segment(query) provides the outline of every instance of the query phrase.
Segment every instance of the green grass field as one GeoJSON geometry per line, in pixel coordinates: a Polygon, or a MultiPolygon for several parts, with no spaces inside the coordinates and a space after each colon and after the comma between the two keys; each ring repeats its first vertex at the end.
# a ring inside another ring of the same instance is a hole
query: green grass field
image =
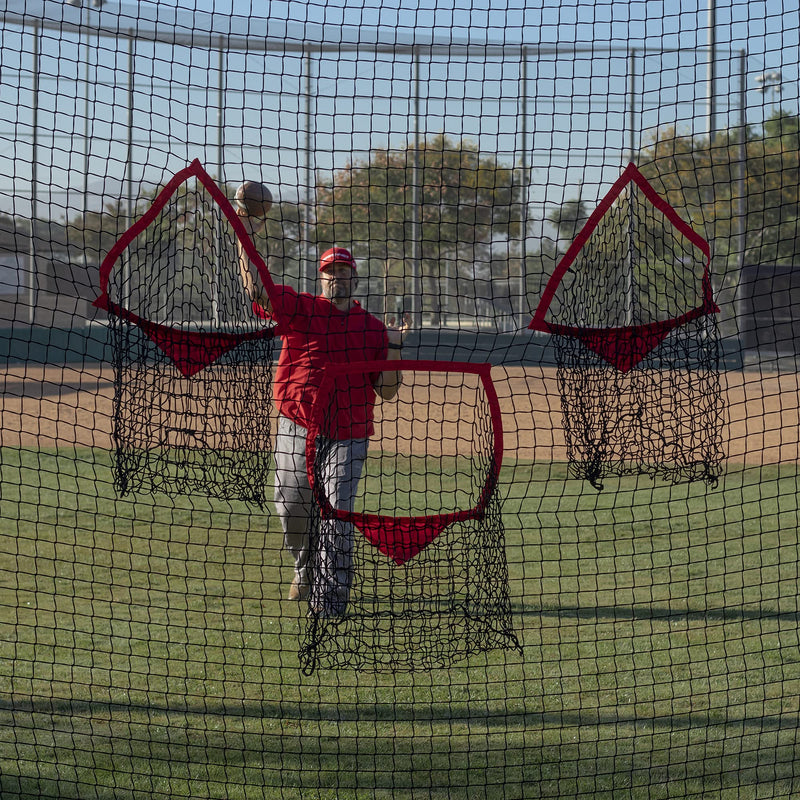
{"type": "Polygon", "coordinates": [[[519,463],[504,466],[502,491],[511,599],[522,651],[495,651],[438,670],[396,673],[319,670],[307,678],[298,669],[298,645],[305,621],[303,608],[284,600],[290,573],[274,515],[243,504],[182,497],[114,497],[108,453],[87,450],[35,451],[0,450],[0,798],[231,798],[634,798],[785,798],[800,796],[800,692],[798,471],[795,465],[730,469],[715,489],[632,479],[609,481],[601,494],[566,476],[564,465],[519,463]]]}

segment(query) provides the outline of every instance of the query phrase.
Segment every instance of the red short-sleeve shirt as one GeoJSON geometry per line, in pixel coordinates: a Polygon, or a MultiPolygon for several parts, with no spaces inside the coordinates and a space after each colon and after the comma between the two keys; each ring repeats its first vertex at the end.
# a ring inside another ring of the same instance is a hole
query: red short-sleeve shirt
{"type": "MultiPolygon", "coordinates": [[[[276,321],[283,344],[274,380],[274,397],[279,413],[308,429],[311,413],[326,364],[386,359],[388,339],[385,325],[356,303],[346,312],[339,311],[327,298],[297,292],[289,286],[279,285],[269,294],[273,312],[268,315],[276,321]]],[[[336,416],[328,433],[334,439],[365,438],[373,434],[373,418],[376,393],[373,386],[374,375],[355,374],[341,377],[334,389],[336,416]]],[[[259,315],[265,316],[263,309],[254,303],[254,308],[259,315]]]]}

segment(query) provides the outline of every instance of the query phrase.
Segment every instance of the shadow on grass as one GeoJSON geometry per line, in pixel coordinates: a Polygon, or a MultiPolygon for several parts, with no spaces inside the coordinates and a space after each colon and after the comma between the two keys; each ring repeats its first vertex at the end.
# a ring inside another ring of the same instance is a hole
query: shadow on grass
{"type": "Polygon", "coordinates": [[[729,622],[763,620],[783,621],[795,623],[800,622],[800,611],[783,612],[762,606],[711,608],[703,610],[693,609],[678,609],[668,606],[645,605],[631,606],[599,606],[595,607],[565,606],[534,606],[512,601],[512,614],[517,617],[529,618],[533,617],[567,619],[572,618],[584,621],[664,621],[707,622],[718,621],[729,622]]]}
{"type": "Polygon", "coordinates": [[[663,718],[641,717],[627,720],[610,709],[605,715],[573,713],[492,715],[465,702],[448,706],[446,718],[426,704],[402,705],[378,703],[356,708],[258,703],[241,706],[235,716],[295,715],[294,725],[254,725],[244,734],[223,704],[198,703],[182,709],[28,699],[0,704],[0,732],[8,710],[27,717],[19,730],[20,745],[12,745],[0,759],[0,794],[3,800],[37,798],[116,800],[183,797],[241,799],[253,797],[296,799],[424,798],[430,800],[490,800],[500,796],[522,798],[617,798],[650,800],[654,797],[704,797],[734,800],[742,787],[771,786],[788,798],[800,775],[796,755],[798,715],[733,721],[692,713],[663,718]],[[671,782],[670,795],[651,791],[671,782]],[[636,729],[618,728],[630,721],[636,729]]]}
{"type": "Polygon", "coordinates": [[[497,702],[402,703],[374,701],[362,704],[334,702],[303,703],[274,701],[240,702],[218,699],[213,702],[200,699],[193,704],[180,697],[167,703],[127,704],[108,702],[26,697],[13,699],[0,697],[0,728],[4,718],[13,728],[19,717],[31,715],[42,721],[58,717],[86,720],[107,720],[118,715],[130,719],[140,716],[145,726],[156,715],[166,720],[169,716],[260,720],[309,721],[336,723],[388,723],[397,722],[426,724],[437,723],[474,725],[479,723],[482,730],[520,731],[550,727],[591,727],[627,725],[666,730],[701,729],[723,725],[742,730],[750,729],[760,732],[783,730],[800,731],[800,713],[733,717],[728,709],[719,709],[716,713],[692,712],[661,715],[622,713],[615,708],[549,712],[520,710],[517,698],[512,708],[504,708],[497,702]]]}

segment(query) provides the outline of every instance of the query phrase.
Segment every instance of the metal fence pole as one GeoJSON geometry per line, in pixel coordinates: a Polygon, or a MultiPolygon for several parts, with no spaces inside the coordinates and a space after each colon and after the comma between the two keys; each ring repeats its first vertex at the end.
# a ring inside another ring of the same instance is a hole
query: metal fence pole
{"type": "MultiPolygon", "coordinates": [[[[225,142],[224,129],[225,107],[225,55],[226,51],[224,39],[220,36],[218,51],[218,81],[217,90],[218,94],[217,111],[217,179],[221,188],[224,192],[226,188],[224,173],[224,156],[225,142]]],[[[211,294],[211,304],[212,324],[217,327],[220,323],[219,303],[221,282],[220,267],[225,263],[224,252],[226,246],[223,229],[222,215],[219,209],[215,207],[215,222],[217,229],[217,244],[219,256],[217,260],[212,259],[211,294]]]]}
{"type": "Polygon", "coordinates": [[[707,18],[708,36],[708,61],[707,82],[708,104],[708,125],[709,147],[711,149],[716,133],[716,4],[715,0],[708,0],[707,18]]]}
{"type": "MultiPolygon", "coordinates": [[[[636,220],[634,210],[634,189],[631,183],[628,193],[628,267],[626,277],[626,291],[625,324],[629,326],[633,324],[633,315],[635,284],[635,253],[634,236],[636,220]]],[[[629,116],[628,131],[629,137],[628,150],[629,162],[636,162],[636,116],[635,112],[636,90],[636,48],[629,50],[628,63],[628,72],[629,84],[628,88],[629,116]]]]}
{"type": "Polygon", "coordinates": [[[312,73],[311,46],[307,44],[305,57],[306,73],[305,124],[305,181],[306,185],[305,202],[298,198],[302,204],[302,220],[298,221],[302,224],[302,251],[298,254],[300,263],[301,277],[300,288],[304,291],[313,292],[314,288],[311,227],[312,222],[311,205],[314,194],[312,170],[312,73]]]}
{"type": "MultiPolygon", "coordinates": [[[[128,50],[127,79],[128,83],[127,104],[126,179],[125,183],[126,201],[126,224],[128,228],[132,225],[134,216],[133,185],[132,175],[133,163],[134,98],[135,84],[135,32],[132,28],[128,30],[128,50]]],[[[126,251],[122,258],[122,274],[123,278],[120,302],[129,308],[131,293],[131,269],[130,258],[126,251]]]]}
{"type": "Polygon", "coordinates": [[[521,126],[521,159],[520,166],[522,175],[521,198],[521,242],[520,265],[520,287],[519,314],[521,327],[527,327],[527,316],[528,312],[527,303],[527,245],[529,186],[527,150],[528,134],[528,51],[524,45],[521,49],[521,109],[522,113],[521,126]]]}
{"type": "Polygon", "coordinates": [[[412,179],[412,271],[411,308],[412,326],[419,331],[422,326],[422,282],[421,271],[422,227],[421,220],[423,195],[422,190],[422,176],[420,165],[421,134],[420,127],[420,47],[414,47],[414,149],[412,179]]]}
{"type": "Polygon", "coordinates": [[[28,282],[28,324],[34,324],[37,299],[37,247],[36,247],[38,208],[38,124],[39,98],[40,56],[40,30],[38,22],[34,22],[33,33],[32,108],[32,149],[30,221],[30,236],[28,282]]]}
{"type": "Polygon", "coordinates": [[[747,109],[746,88],[747,55],[744,49],[740,51],[740,68],[739,111],[740,115],[739,126],[739,167],[737,176],[738,192],[737,214],[738,224],[738,239],[739,257],[738,261],[740,270],[745,266],[747,215],[747,189],[746,184],[747,162],[747,124],[746,113],[747,109]]]}

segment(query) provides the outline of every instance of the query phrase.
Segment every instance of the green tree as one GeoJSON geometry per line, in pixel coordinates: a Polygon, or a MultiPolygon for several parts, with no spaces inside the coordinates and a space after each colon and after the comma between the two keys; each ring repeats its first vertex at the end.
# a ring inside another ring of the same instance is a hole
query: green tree
{"type": "Polygon", "coordinates": [[[800,207],[800,118],[778,110],[758,131],[747,129],[744,144],[739,129],[720,133],[709,150],[708,140],[701,137],[678,136],[672,128],[661,131],[653,143],[640,152],[640,168],[653,185],[681,215],[711,242],[718,269],[736,266],[739,260],[761,263],[795,263],[800,257],[800,238],[798,234],[798,211],[800,207]]]}
{"type": "Polygon", "coordinates": [[[723,319],[730,318],[740,269],[743,264],[773,264],[790,265],[800,262],[800,118],[782,110],[774,113],[760,128],[735,129],[719,132],[710,148],[708,138],[680,135],[673,129],[662,129],[639,155],[639,167],[658,192],[710,243],[712,254],[712,276],[718,301],[723,308],[723,319]]]}
{"type": "MultiPolygon", "coordinates": [[[[208,319],[214,307],[229,319],[240,293],[236,248],[233,234],[213,200],[201,187],[190,183],[179,186],[163,210],[126,250],[126,269],[111,273],[111,286],[125,297],[126,306],[150,319],[208,319]]],[[[164,186],[158,185],[144,189],[134,203],[130,214],[126,200],[120,199],[106,205],[102,210],[76,214],[64,226],[64,242],[74,274],[83,270],[95,293],[99,292],[98,266],[127,229],[147,212],[164,186]]],[[[281,271],[297,272],[302,228],[299,205],[288,203],[272,206],[259,248],[281,262],[281,271]]],[[[232,198],[236,185],[222,188],[232,198]]]]}
{"type": "Polygon", "coordinates": [[[476,145],[466,140],[455,141],[443,134],[421,143],[418,151],[413,143],[399,150],[375,149],[366,160],[351,164],[317,186],[314,238],[320,251],[334,244],[352,247],[356,256],[376,275],[396,274],[398,261],[404,263],[405,293],[410,292],[411,259],[418,254],[423,284],[423,310],[432,312],[437,321],[448,282],[458,279],[458,264],[475,258],[476,248],[500,237],[519,237],[523,217],[523,177],[518,170],[500,164],[496,157],[480,153],[476,145]]]}
{"type": "Polygon", "coordinates": [[[312,244],[309,240],[309,225],[306,220],[305,208],[303,204],[289,201],[274,204],[267,217],[265,229],[263,235],[266,239],[265,245],[259,248],[262,253],[266,254],[269,268],[276,273],[273,277],[279,282],[286,281],[294,284],[296,289],[304,289],[301,279],[306,268],[305,262],[307,246],[312,244]]]}
{"type": "Polygon", "coordinates": [[[800,259],[800,230],[797,225],[800,215],[800,119],[781,111],[765,122],[762,137],[748,144],[747,171],[747,222],[744,261],[750,263],[797,264],[800,259]]]}
{"type": "MultiPolygon", "coordinates": [[[[585,201],[581,200],[579,190],[579,197],[565,201],[547,214],[542,221],[555,228],[555,239],[551,234],[548,227],[544,226],[538,249],[528,254],[526,261],[526,293],[533,313],[551,276],[555,271],[562,257],[591,214],[591,209],[585,201]]],[[[558,304],[558,296],[555,302],[558,304]]]]}
{"type": "MultiPolygon", "coordinates": [[[[131,222],[127,213],[127,205],[125,201],[119,200],[108,204],[100,211],[89,211],[77,214],[69,218],[64,226],[65,234],[65,245],[69,250],[71,258],[76,262],[80,261],[97,266],[131,222]]],[[[147,205],[153,198],[148,198],[147,205]]]]}
{"type": "Polygon", "coordinates": [[[591,211],[587,203],[578,198],[566,201],[551,212],[547,217],[548,222],[555,226],[558,236],[556,248],[558,252],[564,252],[589,218],[591,211]]]}

